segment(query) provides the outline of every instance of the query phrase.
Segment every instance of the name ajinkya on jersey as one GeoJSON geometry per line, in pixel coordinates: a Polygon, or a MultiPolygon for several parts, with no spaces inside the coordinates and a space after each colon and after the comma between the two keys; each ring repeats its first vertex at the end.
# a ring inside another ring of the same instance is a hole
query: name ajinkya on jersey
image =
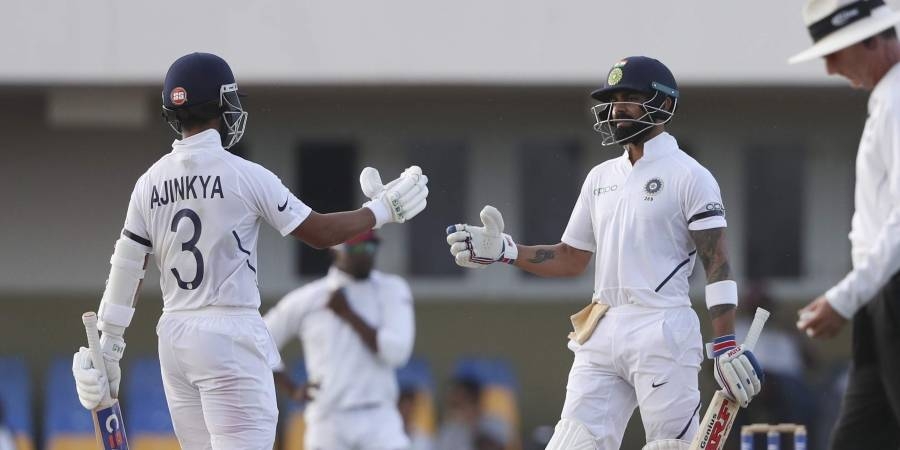
{"type": "Polygon", "coordinates": [[[182,200],[192,199],[211,199],[218,195],[220,199],[224,197],[220,176],[198,176],[184,176],[165,180],[160,187],[154,186],[151,194],[150,209],[157,205],[162,206],[182,200]],[[163,195],[159,195],[161,190],[163,195]]]}

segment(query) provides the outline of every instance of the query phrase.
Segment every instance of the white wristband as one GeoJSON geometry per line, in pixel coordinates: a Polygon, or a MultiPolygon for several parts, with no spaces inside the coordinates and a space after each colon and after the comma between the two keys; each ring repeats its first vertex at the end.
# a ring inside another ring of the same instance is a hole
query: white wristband
{"type": "Polygon", "coordinates": [[[372,229],[378,229],[383,225],[392,219],[391,211],[387,208],[382,199],[378,198],[369,201],[363,204],[363,207],[369,208],[372,211],[375,218],[375,224],[372,229]]]}
{"type": "Polygon", "coordinates": [[[708,310],[715,306],[726,304],[737,305],[738,297],[737,283],[732,280],[725,280],[707,285],[705,289],[706,303],[708,310]]]}

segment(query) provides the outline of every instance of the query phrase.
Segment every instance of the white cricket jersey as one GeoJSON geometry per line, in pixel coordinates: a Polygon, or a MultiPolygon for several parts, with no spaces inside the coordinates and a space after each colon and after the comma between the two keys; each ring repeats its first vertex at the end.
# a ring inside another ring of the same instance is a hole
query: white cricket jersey
{"type": "Polygon", "coordinates": [[[724,209],[718,184],[710,172],[678,148],[676,139],[664,132],[644,143],[643,157],[632,165],[626,152],[620,157],[602,163],[591,170],[585,181],[561,241],[575,248],[596,253],[594,298],[614,306],[633,304],[655,307],[690,306],[688,276],[692,272],[697,252],[688,230],[701,230],[726,226],[724,209]]]}
{"type": "Polygon", "coordinates": [[[274,174],[261,166],[231,154],[222,147],[219,133],[215,130],[209,130],[174,142],[172,152],[164,156],[138,179],[131,197],[123,231],[123,235],[144,246],[154,254],[159,271],[165,312],[196,309],[211,305],[259,308],[260,300],[257,284],[257,244],[260,221],[264,220],[283,235],[287,235],[308,217],[312,210],[291,193],[274,174]]]}
{"type": "Polygon", "coordinates": [[[367,280],[353,280],[333,266],[326,277],[310,283],[288,294],[265,315],[264,319],[277,346],[281,349],[291,338],[298,336],[302,344],[309,381],[320,385],[305,413],[310,420],[320,419],[332,412],[383,404],[397,405],[398,389],[395,370],[406,363],[412,351],[414,340],[414,317],[412,297],[408,284],[399,276],[373,271],[367,280]],[[332,312],[327,306],[331,293],[340,285],[344,286],[347,303],[366,323],[376,329],[378,354],[373,353],[349,324],[332,312]]]}
{"type": "Polygon", "coordinates": [[[900,270],[900,63],[891,68],[872,90],[868,103],[868,116],[860,142],[856,162],[855,210],[849,235],[852,249],[853,270],[839,283],[825,294],[832,307],[845,318],[851,318],[857,310],[873,298],[877,292],[900,270]]]}

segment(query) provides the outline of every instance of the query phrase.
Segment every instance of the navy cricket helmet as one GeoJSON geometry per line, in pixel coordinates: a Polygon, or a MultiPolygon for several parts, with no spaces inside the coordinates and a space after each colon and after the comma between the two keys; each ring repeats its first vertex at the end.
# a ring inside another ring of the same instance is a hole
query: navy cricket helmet
{"type": "Polygon", "coordinates": [[[243,136],[247,120],[247,112],[243,111],[240,101],[236,80],[227,62],[218,56],[207,53],[191,53],[176,60],[170,67],[166,75],[162,95],[162,106],[163,116],[176,133],[181,134],[183,122],[207,121],[221,116],[220,133],[223,147],[227,149],[236,144],[243,136]]]}
{"type": "Polygon", "coordinates": [[[643,56],[631,56],[618,61],[609,71],[604,86],[591,93],[591,97],[602,102],[592,108],[596,121],[594,129],[603,136],[602,145],[642,142],[642,137],[651,127],[667,123],[674,115],[679,95],[676,81],[670,70],[658,60],[643,56]],[[644,112],[639,118],[615,118],[612,114],[612,108],[615,103],[640,105],[644,112]],[[644,101],[634,101],[612,102],[612,94],[625,91],[637,92],[647,97],[644,101]],[[669,109],[664,108],[666,99],[671,99],[671,105],[669,109]]]}

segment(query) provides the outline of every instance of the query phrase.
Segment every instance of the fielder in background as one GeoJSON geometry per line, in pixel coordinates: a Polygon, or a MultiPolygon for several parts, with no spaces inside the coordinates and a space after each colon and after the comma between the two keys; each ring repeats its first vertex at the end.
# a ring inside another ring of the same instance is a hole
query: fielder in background
{"type": "Polygon", "coordinates": [[[111,270],[98,311],[101,343],[108,379],[92,366],[89,351],[83,348],[73,356],[73,371],[81,404],[91,410],[107,392],[117,398],[120,381],[119,362],[125,350],[124,333],[132,319],[136,299],[150,254],[155,255],[163,297],[163,314],[157,327],[162,378],[175,432],[182,448],[189,450],[216,449],[272,449],[278,415],[271,369],[280,363],[278,352],[259,313],[260,298],[257,286],[257,246],[260,223],[264,221],[285,236],[290,235],[316,248],[330,247],[371,228],[411,219],[425,207],[427,179],[415,165],[385,189],[374,169],[366,168],[361,176],[362,189],[372,199],[357,211],[317,214],[291,193],[271,171],[225,151],[242,139],[248,115],[242,108],[234,75],[225,60],[212,54],[193,53],[177,59],[167,72],[162,93],[163,116],[179,136],[172,149],[138,179],[130,199],[124,227],[111,259],[111,270]]]}
{"type": "Polygon", "coordinates": [[[856,160],[855,210],[851,223],[852,271],[833,287],[799,311],[800,316],[797,326],[811,337],[826,338],[836,335],[849,319],[853,320],[853,357],[848,386],[837,425],[832,435],[831,448],[843,450],[885,448],[897,448],[900,444],[900,354],[897,345],[900,328],[900,64],[900,49],[895,28],[900,16],[880,0],[857,1],[847,0],[812,0],[807,3],[802,15],[815,45],[789,59],[792,64],[823,57],[828,74],[837,74],[847,79],[854,88],[869,90],[868,113],[856,160]]]}
{"type": "Polygon", "coordinates": [[[571,318],[575,329],[567,346],[575,353],[563,409],[548,449],[618,449],[631,413],[639,406],[648,441],[682,440],[668,445],[687,447],[697,430],[700,405],[698,375],[703,355],[699,321],[688,295],[688,278],[698,257],[703,262],[707,275],[706,299],[715,335],[712,346],[716,378],[722,388],[745,407],[760,391],[762,372],[752,353],[738,347],[733,333],[738,289],[731,277],[725,242],[725,212],[717,182],[709,171],[679,149],[676,139],[664,130],[676,110],[679,94],[674,76],[660,61],[636,55],[619,61],[609,71],[605,85],[591,94],[600,104],[593,108],[603,145],[623,145],[623,155],[594,167],[587,176],[560,243],[554,245],[518,246],[504,230],[501,213],[489,205],[480,212],[484,226],[458,225],[449,227],[447,241],[458,266],[477,268],[500,261],[538,275],[551,277],[574,276],[583,272],[596,252],[595,287],[592,303],[571,318]]]}
{"type": "Polygon", "coordinates": [[[395,370],[408,362],[414,343],[414,319],[413,300],[407,282],[398,276],[373,270],[379,240],[371,230],[331,249],[333,263],[327,275],[288,294],[264,316],[265,322],[279,349],[296,336],[302,343],[309,382],[304,386],[295,386],[288,375],[279,370],[275,372],[276,382],[283,387],[296,399],[309,401],[303,414],[307,425],[304,441],[306,450],[404,450],[410,446],[397,405],[399,390],[395,370]]]}

